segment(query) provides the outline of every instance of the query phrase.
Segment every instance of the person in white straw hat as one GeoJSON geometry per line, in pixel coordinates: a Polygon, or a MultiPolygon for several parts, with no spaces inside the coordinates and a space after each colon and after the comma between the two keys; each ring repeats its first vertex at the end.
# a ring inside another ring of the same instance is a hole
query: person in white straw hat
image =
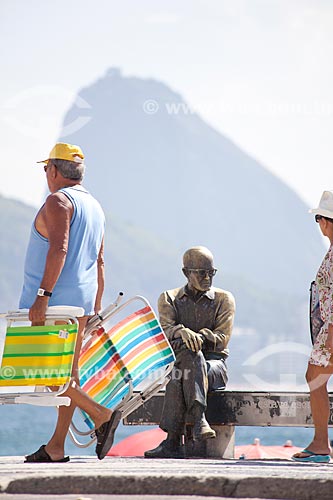
{"type": "Polygon", "coordinates": [[[293,455],[292,460],[300,462],[309,462],[322,463],[329,462],[331,450],[328,434],[328,423],[330,412],[327,385],[329,379],[333,373],[333,360],[332,356],[333,350],[333,191],[324,191],[318,207],[308,211],[315,215],[315,220],[318,224],[323,235],[329,239],[330,246],[318,270],[313,290],[318,294],[319,302],[319,327],[317,336],[315,336],[306,374],[306,378],[310,391],[310,400],[312,416],[315,429],[314,437],[311,443],[302,451],[293,455]]]}

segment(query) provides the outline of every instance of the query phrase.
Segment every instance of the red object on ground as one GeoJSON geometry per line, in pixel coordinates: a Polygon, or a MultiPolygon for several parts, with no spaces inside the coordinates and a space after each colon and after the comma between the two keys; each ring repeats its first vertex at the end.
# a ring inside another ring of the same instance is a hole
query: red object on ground
{"type": "Polygon", "coordinates": [[[298,447],[293,446],[292,442],[289,440],[282,446],[264,446],[260,444],[260,439],[255,438],[253,444],[247,445],[235,446],[235,458],[252,459],[261,459],[270,458],[289,459],[293,454],[298,452],[303,449],[298,447]]]}
{"type": "MultiPolygon", "coordinates": [[[[130,436],[121,441],[111,448],[107,456],[144,456],[144,452],[158,446],[166,437],[166,433],[158,428],[153,428],[153,429],[137,433],[130,436]]],[[[284,446],[261,446],[259,438],[255,438],[253,444],[247,445],[239,445],[235,446],[235,458],[252,459],[278,458],[283,459],[289,459],[295,453],[301,451],[301,448],[293,446],[291,441],[287,441],[284,446]]]]}
{"type": "Polygon", "coordinates": [[[107,455],[110,456],[144,456],[144,452],[151,449],[157,447],[166,437],[168,435],[159,428],[153,428],[153,429],[136,433],[124,439],[115,445],[110,450],[107,455]]]}

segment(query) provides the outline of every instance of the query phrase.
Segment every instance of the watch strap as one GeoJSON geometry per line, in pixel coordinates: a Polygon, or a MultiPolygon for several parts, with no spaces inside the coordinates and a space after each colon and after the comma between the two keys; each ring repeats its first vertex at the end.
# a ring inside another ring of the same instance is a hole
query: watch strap
{"type": "Polygon", "coordinates": [[[45,296],[50,297],[52,296],[52,292],[46,291],[45,289],[41,288],[39,288],[37,292],[37,295],[40,296],[45,296]]]}

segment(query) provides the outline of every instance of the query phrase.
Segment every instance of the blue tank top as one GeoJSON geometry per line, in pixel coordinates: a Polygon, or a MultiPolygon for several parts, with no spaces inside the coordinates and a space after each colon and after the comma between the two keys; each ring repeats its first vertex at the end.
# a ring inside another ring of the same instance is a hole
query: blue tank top
{"type": "MultiPolygon", "coordinates": [[[[70,229],[68,250],[64,266],[49,301],[49,305],[69,305],[83,307],[86,315],[94,314],[94,306],[97,290],[97,260],[103,238],[105,226],[105,219],[103,211],[99,203],[80,185],[58,190],[67,196],[72,203],[74,209],[70,225],[70,229]]],[[[32,225],[29,243],[26,255],[24,271],[24,284],[19,304],[19,308],[30,308],[35,301],[37,292],[40,286],[44,271],[47,253],[49,248],[48,240],[36,231],[35,220],[32,225]]]]}

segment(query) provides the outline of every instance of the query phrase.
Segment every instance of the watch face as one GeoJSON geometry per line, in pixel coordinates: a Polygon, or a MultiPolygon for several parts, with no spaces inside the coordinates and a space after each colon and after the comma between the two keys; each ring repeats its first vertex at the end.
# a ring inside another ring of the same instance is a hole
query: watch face
{"type": "Polygon", "coordinates": [[[41,288],[39,288],[37,292],[37,295],[40,296],[45,296],[50,297],[52,296],[52,292],[49,292],[41,288]]]}

